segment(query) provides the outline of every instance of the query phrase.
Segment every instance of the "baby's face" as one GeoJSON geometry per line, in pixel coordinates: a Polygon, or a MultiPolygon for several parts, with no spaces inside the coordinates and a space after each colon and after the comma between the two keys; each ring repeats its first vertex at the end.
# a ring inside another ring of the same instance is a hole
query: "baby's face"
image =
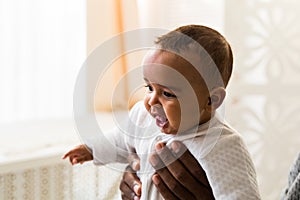
{"type": "Polygon", "coordinates": [[[144,100],[144,104],[149,113],[156,119],[156,123],[163,133],[170,134],[174,134],[185,131],[209,120],[209,118],[206,112],[206,106],[208,103],[209,97],[209,93],[204,82],[198,72],[185,60],[169,52],[159,50],[155,50],[147,55],[143,64],[143,74],[147,89],[144,100]]]}

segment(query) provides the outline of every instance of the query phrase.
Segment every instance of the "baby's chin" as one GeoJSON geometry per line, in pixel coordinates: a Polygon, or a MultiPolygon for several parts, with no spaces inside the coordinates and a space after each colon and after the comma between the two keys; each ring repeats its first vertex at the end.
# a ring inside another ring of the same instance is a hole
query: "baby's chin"
{"type": "Polygon", "coordinates": [[[172,135],[176,135],[178,131],[174,129],[173,129],[170,127],[164,127],[160,129],[161,132],[165,134],[172,135]]]}
{"type": "Polygon", "coordinates": [[[198,124],[194,124],[196,125],[185,127],[183,127],[175,128],[171,126],[162,128],[160,130],[162,133],[170,135],[177,135],[184,134],[192,132],[198,131],[198,124]]]}

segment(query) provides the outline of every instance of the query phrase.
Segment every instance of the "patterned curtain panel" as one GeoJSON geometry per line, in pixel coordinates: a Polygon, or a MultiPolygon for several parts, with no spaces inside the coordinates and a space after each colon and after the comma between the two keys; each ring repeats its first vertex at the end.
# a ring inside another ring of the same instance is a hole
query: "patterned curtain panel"
{"type": "Polygon", "coordinates": [[[275,0],[240,1],[236,0],[227,0],[225,6],[225,29],[226,35],[233,47],[235,58],[235,73],[232,81],[229,87],[229,94],[227,110],[227,118],[243,135],[251,151],[257,169],[260,188],[263,199],[278,199],[287,183],[289,169],[300,150],[300,139],[299,135],[300,113],[300,26],[299,22],[300,16],[300,2],[296,0],[285,1],[275,0]]]}

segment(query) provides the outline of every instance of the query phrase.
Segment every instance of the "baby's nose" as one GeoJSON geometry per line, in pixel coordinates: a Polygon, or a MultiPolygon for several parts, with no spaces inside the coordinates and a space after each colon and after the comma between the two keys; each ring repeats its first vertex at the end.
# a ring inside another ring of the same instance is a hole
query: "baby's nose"
{"type": "Polygon", "coordinates": [[[149,98],[148,104],[151,106],[155,106],[153,105],[159,104],[158,95],[157,96],[156,92],[153,92],[151,95],[150,100],[149,98]]]}

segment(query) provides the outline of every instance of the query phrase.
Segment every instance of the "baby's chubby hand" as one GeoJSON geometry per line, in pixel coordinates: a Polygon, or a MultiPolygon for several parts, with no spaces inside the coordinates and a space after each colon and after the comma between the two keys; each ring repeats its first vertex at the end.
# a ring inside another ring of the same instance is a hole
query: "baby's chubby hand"
{"type": "Polygon", "coordinates": [[[65,159],[69,157],[69,160],[72,165],[80,163],[81,164],[87,161],[89,161],[93,160],[93,156],[90,150],[84,145],[79,145],[74,148],[66,153],[66,154],[62,156],[62,159],[65,159]]]}

